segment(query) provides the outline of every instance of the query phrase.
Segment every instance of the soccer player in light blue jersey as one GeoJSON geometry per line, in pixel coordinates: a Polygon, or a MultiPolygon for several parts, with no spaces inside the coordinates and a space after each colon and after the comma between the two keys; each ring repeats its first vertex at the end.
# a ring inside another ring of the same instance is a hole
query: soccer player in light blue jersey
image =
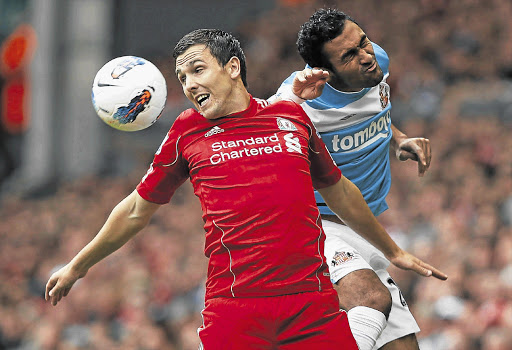
{"type": "MultiPolygon", "coordinates": [[[[291,99],[301,104],[315,125],[334,160],[345,176],[357,185],[375,216],[379,215],[388,208],[385,199],[391,186],[390,167],[390,145],[399,160],[413,159],[418,162],[418,172],[421,177],[430,166],[431,153],[429,140],[424,138],[409,138],[392,124],[390,113],[391,107],[389,86],[386,82],[388,75],[389,58],[383,49],[371,41],[354,19],[342,12],[334,9],[319,9],[300,29],[297,42],[298,50],[307,65],[303,71],[294,73],[284,81],[276,94],[271,99],[291,99]]],[[[326,205],[321,196],[316,192],[317,203],[322,216],[322,222],[326,235],[325,253],[330,270],[331,280],[337,290],[341,307],[348,311],[349,323],[360,350],[381,349],[419,349],[415,333],[420,330],[397,285],[386,270],[390,263],[386,256],[344,224],[326,205]]],[[[441,280],[447,279],[446,275],[433,275],[441,280]]]]}

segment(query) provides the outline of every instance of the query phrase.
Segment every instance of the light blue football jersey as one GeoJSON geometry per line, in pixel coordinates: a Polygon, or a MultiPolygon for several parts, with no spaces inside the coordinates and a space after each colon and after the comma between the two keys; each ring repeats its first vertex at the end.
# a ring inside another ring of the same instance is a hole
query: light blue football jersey
{"type": "MultiPolygon", "coordinates": [[[[384,74],[383,80],[376,86],[356,92],[349,93],[338,91],[326,83],[321,96],[314,100],[304,102],[302,106],[316,127],[333,158],[345,177],[349,179],[359,188],[370,208],[376,217],[388,208],[385,198],[389,191],[391,184],[389,152],[389,146],[392,135],[390,111],[391,107],[390,98],[390,90],[386,80],[389,75],[389,58],[385,51],[373,42],[376,58],[384,74]]],[[[322,214],[334,214],[327,206],[319,193],[315,191],[317,204],[322,214]]],[[[297,72],[293,72],[282,84],[276,94],[278,96],[285,88],[289,88],[297,72]]]]}

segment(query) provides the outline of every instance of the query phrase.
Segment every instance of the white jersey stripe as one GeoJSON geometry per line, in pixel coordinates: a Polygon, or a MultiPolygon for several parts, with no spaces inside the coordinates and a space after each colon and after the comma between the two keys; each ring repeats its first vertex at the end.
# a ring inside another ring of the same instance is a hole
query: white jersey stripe
{"type": "Polygon", "coordinates": [[[198,350],[204,350],[204,347],[200,339],[200,333],[204,328],[205,327],[204,322],[204,318],[203,314],[204,308],[200,313],[202,320],[202,325],[197,329],[197,333],[200,341],[198,348],[198,350]]]}
{"type": "Polygon", "coordinates": [[[324,254],[322,250],[321,249],[320,244],[323,232],[322,225],[318,223],[321,222],[321,217],[320,212],[318,212],[318,216],[316,222],[316,224],[319,230],[319,236],[318,234],[317,245],[318,251],[321,261],[321,263],[315,273],[317,279],[319,283],[319,291],[321,291],[321,281],[318,275],[318,273],[321,269],[324,263],[323,258],[324,254]]]}
{"type": "Polygon", "coordinates": [[[224,243],[223,239],[224,239],[225,234],[224,230],[217,225],[215,221],[216,220],[212,220],[213,224],[220,230],[221,230],[222,234],[221,239],[221,243],[228,252],[229,256],[230,263],[228,264],[230,265],[229,268],[230,271],[233,276],[233,281],[230,288],[231,293],[234,298],[235,296],[235,294],[233,288],[234,285],[236,280],[236,277],[232,269],[232,258],[231,253],[229,249],[224,243]]]}

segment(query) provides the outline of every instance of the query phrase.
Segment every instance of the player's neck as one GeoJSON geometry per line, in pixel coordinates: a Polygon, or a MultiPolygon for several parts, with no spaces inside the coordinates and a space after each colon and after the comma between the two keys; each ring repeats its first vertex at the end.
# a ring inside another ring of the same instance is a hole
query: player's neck
{"type": "Polygon", "coordinates": [[[251,97],[245,87],[239,87],[234,90],[231,96],[228,101],[230,105],[230,115],[239,113],[247,109],[250,105],[251,97]]]}

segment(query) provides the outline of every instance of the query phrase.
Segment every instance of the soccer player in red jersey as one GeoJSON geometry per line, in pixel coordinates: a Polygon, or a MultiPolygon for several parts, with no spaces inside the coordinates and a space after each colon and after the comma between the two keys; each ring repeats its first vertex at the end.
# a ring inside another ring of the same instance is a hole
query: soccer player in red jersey
{"type": "Polygon", "coordinates": [[[203,323],[198,332],[203,349],[290,349],[309,350],[336,346],[341,349],[358,349],[349,328],[345,312],[339,310],[337,295],[331,284],[323,251],[325,238],[314,196],[313,187],[319,190],[330,207],[349,225],[366,237],[389,257],[402,262],[402,266],[428,275],[439,271],[397,247],[371,213],[358,189],[341,174],[302,108],[294,102],[282,101],[269,106],[266,101],[254,99],[247,91],[245,58],[238,41],[229,34],[219,30],[196,30],[183,37],[175,47],[176,73],[185,94],[196,108],[186,110],[178,117],[160,146],[148,171],[134,191],[117,205],[96,237],[66,265],[51,276],[46,286],[45,298],[55,305],[67,295],[75,282],[95,264],[122,246],[148,223],[153,213],[162,205],[168,203],[174,192],[186,179],[190,179],[201,203],[206,234],[205,253],[209,260],[203,323]]]}

